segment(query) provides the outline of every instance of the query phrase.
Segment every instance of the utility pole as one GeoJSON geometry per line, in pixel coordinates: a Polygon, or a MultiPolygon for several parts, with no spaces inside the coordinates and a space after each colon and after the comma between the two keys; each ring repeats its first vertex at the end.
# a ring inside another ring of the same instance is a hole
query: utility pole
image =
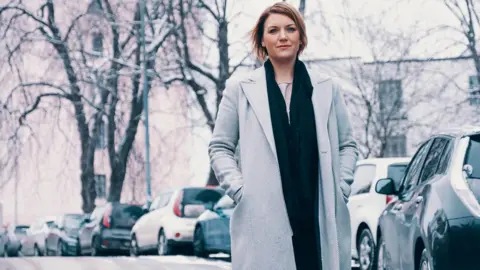
{"type": "Polygon", "coordinates": [[[19,175],[19,170],[18,157],[16,157],[15,160],[15,174],[14,193],[14,224],[17,225],[18,223],[18,187],[20,178],[19,175]]]}
{"type": "Polygon", "coordinates": [[[146,0],[140,0],[140,6],[141,40],[141,49],[143,57],[142,65],[143,81],[143,102],[144,108],[143,112],[144,116],[145,134],[145,151],[146,155],[145,166],[146,172],[146,191],[147,203],[149,206],[152,200],[151,187],[151,181],[150,158],[150,149],[149,126],[149,120],[148,97],[148,81],[147,77],[148,75],[147,66],[147,62],[148,58],[146,50],[145,25],[145,20],[146,0]]]}

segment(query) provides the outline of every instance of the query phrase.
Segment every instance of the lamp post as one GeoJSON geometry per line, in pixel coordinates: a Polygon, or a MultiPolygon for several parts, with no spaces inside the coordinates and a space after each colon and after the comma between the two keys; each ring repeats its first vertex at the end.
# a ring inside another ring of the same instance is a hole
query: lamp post
{"type": "Polygon", "coordinates": [[[148,57],[146,50],[145,25],[145,18],[146,0],[140,0],[140,13],[141,35],[141,49],[143,57],[142,66],[143,88],[143,110],[145,130],[145,148],[146,158],[145,162],[146,178],[146,186],[147,204],[149,205],[152,200],[151,187],[151,181],[150,158],[150,149],[149,126],[148,91],[147,67],[147,63],[148,57]]]}

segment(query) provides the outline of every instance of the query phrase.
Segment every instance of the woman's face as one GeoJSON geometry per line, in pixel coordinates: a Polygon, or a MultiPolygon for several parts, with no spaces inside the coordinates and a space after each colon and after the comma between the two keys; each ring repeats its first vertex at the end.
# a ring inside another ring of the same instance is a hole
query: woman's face
{"type": "Polygon", "coordinates": [[[297,27],[294,21],[285,15],[277,14],[271,14],[265,22],[264,31],[262,42],[262,46],[267,50],[269,58],[279,61],[289,61],[296,58],[300,45],[300,35],[297,27]]]}

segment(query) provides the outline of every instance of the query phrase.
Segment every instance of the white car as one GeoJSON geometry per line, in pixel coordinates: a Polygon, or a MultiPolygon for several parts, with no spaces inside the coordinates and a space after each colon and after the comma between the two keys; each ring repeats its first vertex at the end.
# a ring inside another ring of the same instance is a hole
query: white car
{"type": "Polygon", "coordinates": [[[58,217],[51,216],[45,217],[37,219],[29,228],[26,233],[26,235],[23,239],[21,243],[22,244],[21,253],[25,256],[45,256],[46,254],[45,244],[46,238],[49,232],[53,227],[54,223],[57,218],[58,217]]]}
{"type": "Polygon", "coordinates": [[[377,236],[378,219],[388,203],[395,198],[388,196],[379,194],[375,192],[375,185],[378,180],[384,178],[390,178],[399,184],[411,158],[373,158],[371,159],[365,159],[357,162],[350,197],[347,206],[350,212],[352,236],[352,258],[361,270],[372,270],[373,268],[377,236]]]}
{"type": "Polygon", "coordinates": [[[133,256],[153,251],[159,255],[170,255],[176,253],[176,248],[181,247],[192,249],[194,232],[196,220],[207,208],[211,208],[224,194],[223,190],[219,188],[203,187],[187,187],[176,190],[163,192],[154,199],[147,214],[143,215],[136,223],[132,229],[131,236],[130,254],[133,256]]]}

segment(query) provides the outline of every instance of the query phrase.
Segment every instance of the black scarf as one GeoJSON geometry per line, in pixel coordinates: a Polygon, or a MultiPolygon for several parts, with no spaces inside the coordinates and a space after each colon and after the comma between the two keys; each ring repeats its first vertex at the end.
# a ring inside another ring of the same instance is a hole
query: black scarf
{"type": "Polygon", "coordinates": [[[276,81],[272,63],[268,59],[264,65],[266,76],[270,113],[282,184],[283,192],[290,223],[293,229],[301,228],[301,224],[316,219],[318,196],[318,186],[319,158],[314,110],[311,99],[313,91],[313,87],[307,70],[303,62],[297,60],[295,64],[290,107],[290,124],[288,118],[285,100],[276,81]]]}

